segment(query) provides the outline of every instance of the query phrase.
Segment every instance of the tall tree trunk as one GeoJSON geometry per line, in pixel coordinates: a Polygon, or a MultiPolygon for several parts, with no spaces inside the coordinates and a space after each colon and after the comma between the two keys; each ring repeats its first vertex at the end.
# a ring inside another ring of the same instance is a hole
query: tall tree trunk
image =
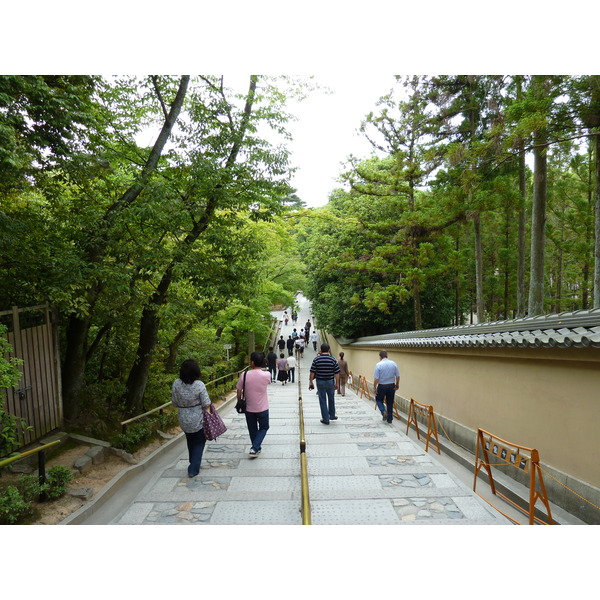
{"type": "Polygon", "coordinates": [[[600,308],[600,131],[594,136],[595,140],[595,234],[594,257],[594,287],[593,308],[600,308]]]}
{"type": "Polygon", "coordinates": [[[160,320],[158,314],[159,308],[165,304],[167,292],[172,280],[172,267],[169,266],[149,304],[143,311],[140,323],[137,353],[135,362],[129,373],[127,384],[126,406],[131,414],[135,414],[141,412],[143,408],[143,400],[153,354],[157,343],[160,320]]]}
{"type": "MultiPolygon", "coordinates": [[[[545,250],[546,213],[547,183],[547,132],[545,127],[537,130],[534,135],[534,190],[531,225],[531,258],[528,309],[529,316],[540,315],[544,313],[544,284],[545,250]]],[[[547,79],[543,76],[535,76],[538,98],[545,92],[547,79]]]]}
{"type": "MultiPolygon", "coordinates": [[[[87,250],[89,263],[99,264],[103,258],[107,242],[105,232],[113,215],[134,201],[139,195],[155,170],[177,119],[181,111],[189,82],[189,76],[183,76],[180,81],[178,91],[169,111],[165,116],[165,121],[139,177],[106,212],[98,228],[92,232],[87,250]]],[[[88,316],[82,317],[75,315],[70,316],[67,328],[65,357],[62,369],[62,384],[64,413],[67,420],[75,418],[78,411],[77,406],[82,390],[87,362],[88,335],[92,320],[91,309],[88,316]]],[[[101,286],[97,286],[95,291],[90,292],[90,298],[95,302],[101,286]]]]}
{"type": "Polygon", "coordinates": [[[473,216],[475,252],[476,280],[476,306],[478,322],[484,322],[485,318],[485,312],[483,286],[483,256],[481,234],[481,223],[479,210],[473,216]]]}
{"type": "Polygon", "coordinates": [[[66,421],[73,421],[78,417],[79,409],[79,393],[83,386],[85,371],[90,319],[72,316],[67,323],[66,336],[67,341],[64,362],[62,369],[62,388],[63,410],[66,421]]]}
{"type": "MultiPolygon", "coordinates": [[[[526,246],[526,200],[527,196],[526,179],[526,162],[524,148],[524,143],[520,142],[518,147],[519,151],[518,171],[519,183],[519,201],[518,224],[517,263],[517,317],[524,317],[527,309],[526,278],[525,262],[526,246]]],[[[518,75],[517,82],[517,101],[521,100],[522,96],[522,77],[518,75]]]]}

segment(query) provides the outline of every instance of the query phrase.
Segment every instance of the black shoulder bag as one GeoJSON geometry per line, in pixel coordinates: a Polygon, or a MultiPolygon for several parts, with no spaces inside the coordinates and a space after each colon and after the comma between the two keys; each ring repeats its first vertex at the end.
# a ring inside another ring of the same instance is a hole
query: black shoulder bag
{"type": "Polygon", "coordinates": [[[237,402],[235,408],[236,412],[241,414],[246,412],[245,386],[246,377],[247,373],[247,369],[244,373],[243,385],[241,397],[237,402]]]}

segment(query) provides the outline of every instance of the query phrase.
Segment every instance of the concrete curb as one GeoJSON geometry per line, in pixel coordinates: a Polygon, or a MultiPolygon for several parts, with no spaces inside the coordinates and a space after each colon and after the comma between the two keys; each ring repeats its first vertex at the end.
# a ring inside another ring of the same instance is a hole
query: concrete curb
{"type": "MultiPolygon", "coordinates": [[[[162,445],[149,455],[141,462],[126,469],[117,475],[109,482],[104,487],[95,498],[81,507],[58,524],[59,525],[75,525],[83,523],[121,489],[131,479],[152,466],[154,462],[184,438],[185,434],[182,432],[162,445]]],[[[232,404],[237,397],[234,395],[226,399],[224,403],[218,407],[218,411],[221,412],[232,404]]]]}

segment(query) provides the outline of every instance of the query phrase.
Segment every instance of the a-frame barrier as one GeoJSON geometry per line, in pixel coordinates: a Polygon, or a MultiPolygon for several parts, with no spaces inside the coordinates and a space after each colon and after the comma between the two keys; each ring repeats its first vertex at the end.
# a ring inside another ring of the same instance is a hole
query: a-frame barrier
{"type": "MultiPolygon", "coordinates": [[[[492,493],[499,496],[529,517],[529,524],[554,524],[539,462],[539,454],[537,450],[508,442],[483,429],[478,429],[473,490],[476,491],[477,476],[482,467],[486,470],[489,477],[489,482],[492,493]],[[529,474],[529,487],[530,495],[528,512],[524,509],[495,489],[491,466],[505,466],[506,464],[529,474]],[[547,511],[548,523],[535,516],[535,505],[537,500],[541,500],[547,511]],[[502,463],[490,463],[490,454],[502,463]]],[[[513,522],[518,523],[509,517],[513,522]]]]}
{"type": "Polygon", "coordinates": [[[411,423],[414,424],[418,439],[420,440],[419,427],[417,417],[421,417],[423,419],[427,418],[426,453],[428,450],[432,434],[433,435],[437,444],[437,448],[438,454],[441,454],[439,441],[433,407],[432,405],[426,405],[416,402],[412,397],[410,402],[406,433],[408,433],[411,423]]]}

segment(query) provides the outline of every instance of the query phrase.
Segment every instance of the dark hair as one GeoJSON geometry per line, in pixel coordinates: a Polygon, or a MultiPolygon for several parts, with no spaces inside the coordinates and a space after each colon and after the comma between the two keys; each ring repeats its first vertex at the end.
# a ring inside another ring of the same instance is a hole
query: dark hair
{"type": "Polygon", "coordinates": [[[339,355],[342,360],[344,356],[344,352],[340,352],[339,355]]]}
{"type": "Polygon", "coordinates": [[[196,380],[200,379],[201,375],[200,367],[196,361],[192,359],[188,359],[183,362],[180,368],[180,378],[183,383],[188,384],[192,384],[196,380]]]}
{"type": "Polygon", "coordinates": [[[261,367],[261,369],[264,365],[265,360],[265,356],[263,352],[253,352],[250,356],[250,360],[254,365],[256,367],[261,367]]]}
{"type": "Polygon", "coordinates": [[[387,351],[383,350],[379,352],[379,356],[382,358],[385,357],[389,356],[388,355],[387,351]]]}
{"type": "Polygon", "coordinates": [[[280,358],[285,358],[285,357],[284,353],[280,353],[280,358]]]}
{"type": "Polygon", "coordinates": [[[327,353],[330,351],[330,347],[328,344],[324,343],[321,346],[321,352],[323,352],[327,353]]]}

